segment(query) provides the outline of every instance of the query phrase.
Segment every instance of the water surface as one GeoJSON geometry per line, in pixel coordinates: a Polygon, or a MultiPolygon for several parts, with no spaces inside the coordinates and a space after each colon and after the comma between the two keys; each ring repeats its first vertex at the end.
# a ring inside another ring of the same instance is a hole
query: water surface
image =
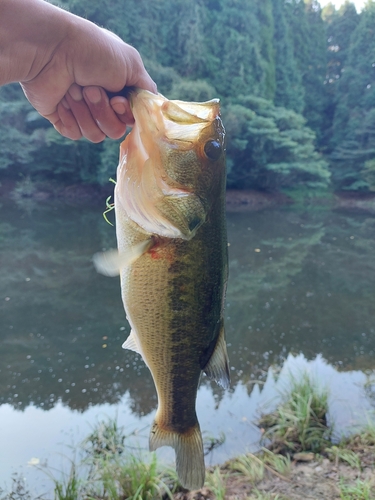
{"type": "MultiPolygon", "coordinates": [[[[228,227],[230,276],[226,308],[226,328],[233,386],[226,392],[204,378],[198,395],[197,410],[203,432],[210,436],[226,435],[226,443],[207,458],[208,463],[224,460],[234,454],[256,449],[260,434],[253,422],[259,413],[275,405],[280,391],[287,387],[290,374],[308,370],[322,383],[330,387],[330,413],[338,435],[365,419],[365,414],[375,408],[375,218],[365,215],[336,213],[329,211],[298,211],[280,209],[254,213],[228,213],[228,227]]],[[[98,275],[91,264],[92,255],[99,250],[115,246],[115,232],[101,217],[101,207],[79,207],[29,205],[22,207],[5,201],[0,210],[0,487],[17,470],[22,469],[30,482],[34,473],[25,466],[32,457],[46,459],[59,469],[67,445],[78,444],[97,419],[107,415],[116,417],[129,432],[139,429],[138,443],[145,447],[156,404],[156,395],[150,374],[138,354],[120,349],[129,332],[120,298],[119,281],[98,275]]],[[[161,451],[166,460],[173,459],[173,452],[161,451]]]]}

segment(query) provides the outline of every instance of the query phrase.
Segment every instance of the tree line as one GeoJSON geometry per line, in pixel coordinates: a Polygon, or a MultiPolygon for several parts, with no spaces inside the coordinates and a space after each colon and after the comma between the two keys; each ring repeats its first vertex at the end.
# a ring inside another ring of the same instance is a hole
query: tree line
{"type": "MultiPolygon", "coordinates": [[[[375,1],[369,0],[360,14],[349,0],[338,10],[331,4],[322,9],[317,0],[154,0],[59,0],[59,5],[113,31],[140,51],[147,69],[158,85],[159,91],[169,98],[202,101],[217,97],[221,98],[223,119],[227,134],[228,187],[274,191],[281,189],[306,189],[310,192],[328,188],[336,190],[375,190],[375,1]]],[[[118,154],[118,141],[107,140],[97,146],[84,140],[73,142],[59,136],[49,124],[30,107],[17,83],[0,88],[0,162],[1,176],[16,179],[21,175],[29,175],[36,180],[56,180],[64,182],[105,184],[115,172],[118,154]]]]}

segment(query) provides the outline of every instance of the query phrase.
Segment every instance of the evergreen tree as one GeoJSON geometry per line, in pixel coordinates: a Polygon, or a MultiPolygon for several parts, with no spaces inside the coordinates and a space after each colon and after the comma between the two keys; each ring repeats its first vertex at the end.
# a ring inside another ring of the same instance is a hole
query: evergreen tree
{"type": "Polygon", "coordinates": [[[231,187],[270,190],[293,187],[326,188],[329,183],[330,174],[328,170],[328,165],[314,149],[315,135],[313,131],[305,126],[305,118],[291,110],[280,107],[275,107],[270,101],[254,96],[243,96],[236,99],[234,103],[223,109],[223,116],[226,124],[228,143],[227,151],[228,165],[228,183],[231,187]]]}
{"type": "Polygon", "coordinates": [[[338,186],[345,189],[367,189],[369,186],[363,171],[366,161],[372,160],[375,156],[375,14],[375,1],[369,1],[360,16],[360,20],[352,35],[346,64],[337,86],[337,102],[333,124],[333,137],[332,141],[335,148],[332,154],[334,179],[338,186]]]}
{"type": "Polygon", "coordinates": [[[274,86],[271,75],[273,70],[268,67],[273,64],[272,43],[272,29],[270,24],[272,20],[267,14],[269,7],[269,0],[220,0],[211,4],[210,25],[206,33],[208,46],[212,59],[215,63],[210,68],[210,81],[221,96],[232,96],[250,93],[261,96],[272,95],[274,86]],[[262,14],[267,23],[267,27],[262,26],[257,16],[258,12],[262,14]],[[262,40],[262,36],[266,36],[266,40],[262,40]],[[260,4],[264,5],[259,9],[260,4]]]}
{"type": "Polygon", "coordinates": [[[337,87],[343,71],[345,67],[349,49],[351,36],[359,21],[359,16],[353,3],[347,1],[337,11],[331,3],[323,9],[323,18],[325,22],[326,29],[327,51],[326,73],[325,84],[327,99],[327,103],[324,115],[324,122],[321,131],[322,138],[321,143],[325,151],[331,152],[332,146],[340,140],[336,132],[334,139],[333,136],[333,122],[336,106],[338,102],[337,91],[337,87]]]}
{"type": "Polygon", "coordinates": [[[0,169],[5,170],[12,166],[12,174],[15,175],[26,165],[30,164],[33,159],[33,154],[40,146],[40,142],[38,139],[38,134],[33,134],[32,129],[28,127],[28,119],[33,116],[33,109],[26,100],[19,84],[12,84],[0,88],[0,169]]]}
{"type": "Polygon", "coordinates": [[[326,103],[324,83],[326,70],[325,67],[326,53],[324,24],[321,18],[321,11],[319,3],[315,0],[289,0],[285,2],[285,10],[290,34],[294,49],[294,56],[298,70],[302,78],[303,94],[303,107],[301,111],[307,120],[307,124],[314,129],[315,133],[320,136],[321,120],[326,103]]]}
{"type": "Polygon", "coordinates": [[[294,56],[294,46],[293,39],[291,35],[291,26],[287,19],[286,6],[284,1],[276,0],[272,0],[273,16],[275,20],[274,34],[273,41],[275,53],[275,71],[276,81],[275,104],[282,106],[300,113],[304,107],[304,90],[302,84],[302,76],[294,56]]]}
{"type": "Polygon", "coordinates": [[[303,114],[307,121],[308,126],[316,132],[318,143],[321,138],[321,132],[323,127],[324,111],[327,105],[327,99],[325,86],[326,70],[326,54],[325,27],[322,19],[320,6],[317,0],[305,0],[305,8],[308,31],[308,41],[306,49],[307,56],[307,60],[304,61],[303,82],[305,93],[305,105],[303,114]]]}

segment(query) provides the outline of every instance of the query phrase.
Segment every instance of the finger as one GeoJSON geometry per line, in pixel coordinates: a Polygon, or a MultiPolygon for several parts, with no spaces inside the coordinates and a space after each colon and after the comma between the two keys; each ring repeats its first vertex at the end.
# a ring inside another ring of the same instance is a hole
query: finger
{"type": "Polygon", "coordinates": [[[80,129],[73,115],[70,110],[69,106],[64,97],[58,105],[56,111],[49,115],[44,115],[53,125],[56,130],[63,136],[73,140],[77,140],[81,138],[82,134],[80,129]]]}
{"type": "Polygon", "coordinates": [[[116,96],[111,98],[109,102],[113,110],[114,110],[120,121],[127,125],[131,126],[134,125],[134,117],[130,105],[129,100],[124,97],[120,96],[116,96]]]}
{"type": "Polygon", "coordinates": [[[117,116],[116,112],[111,106],[107,95],[102,88],[95,86],[88,86],[83,89],[84,98],[91,113],[98,126],[104,133],[104,134],[113,139],[119,139],[126,133],[126,124],[132,122],[133,120],[129,105],[125,112],[121,113],[117,116]]]}
{"type": "Polygon", "coordinates": [[[136,86],[143,89],[148,90],[153,93],[156,94],[158,93],[156,84],[151,78],[148,74],[144,68],[144,72],[137,81],[136,86]]]}
{"type": "Polygon", "coordinates": [[[126,86],[135,86],[149,91],[156,94],[157,92],[157,87],[155,83],[151,78],[144,66],[143,61],[138,51],[134,47],[127,45],[127,71],[126,86]]]}
{"type": "Polygon", "coordinates": [[[98,124],[93,117],[87,104],[83,97],[82,88],[76,84],[72,84],[69,89],[65,97],[74,116],[77,122],[83,136],[92,142],[97,143],[103,141],[106,135],[100,128],[98,124]]]}

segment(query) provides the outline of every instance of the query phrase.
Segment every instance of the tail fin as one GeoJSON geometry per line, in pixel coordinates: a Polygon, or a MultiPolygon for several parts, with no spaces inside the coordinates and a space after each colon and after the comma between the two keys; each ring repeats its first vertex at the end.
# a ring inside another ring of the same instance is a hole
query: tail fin
{"type": "Polygon", "coordinates": [[[202,437],[198,423],[188,431],[183,434],[171,431],[162,430],[155,420],[151,431],[149,444],[151,452],[162,446],[170,446],[175,449],[176,457],[176,468],[179,480],[184,488],[191,490],[203,487],[205,476],[205,468],[202,437]]]}

